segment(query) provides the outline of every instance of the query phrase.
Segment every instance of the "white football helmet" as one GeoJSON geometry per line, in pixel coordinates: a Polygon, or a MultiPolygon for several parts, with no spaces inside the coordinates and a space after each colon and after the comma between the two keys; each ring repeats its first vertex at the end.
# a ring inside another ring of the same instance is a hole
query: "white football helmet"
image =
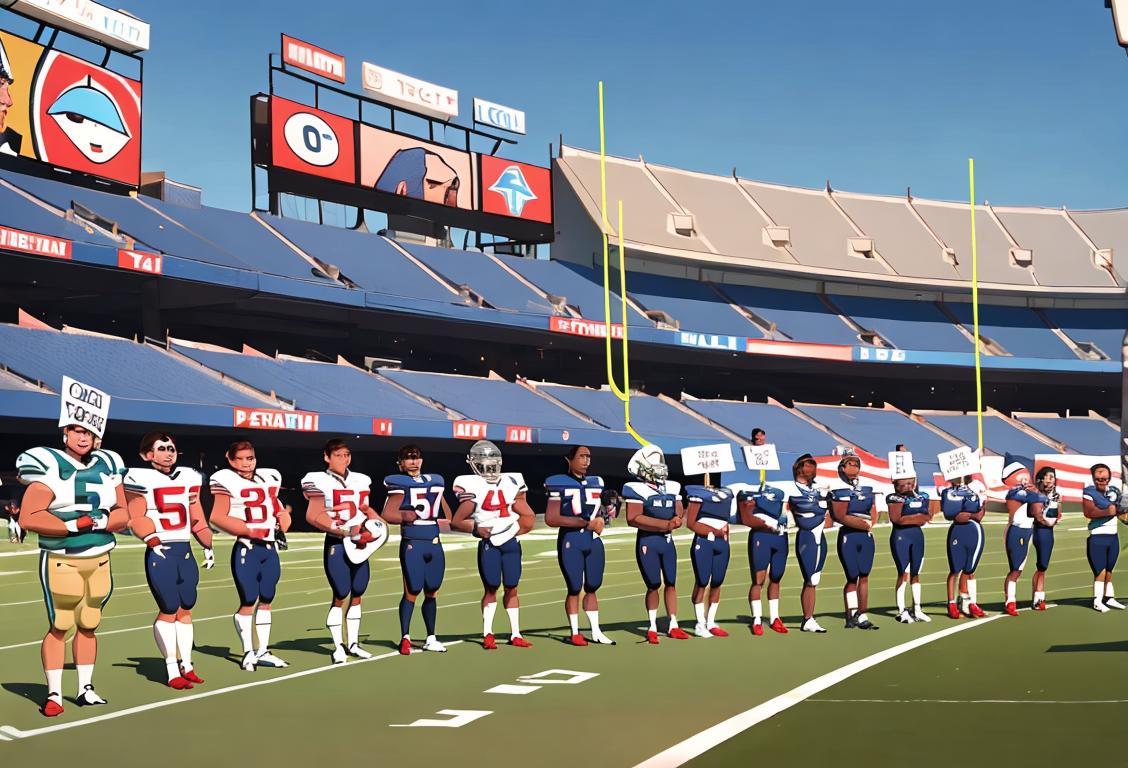
{"type": "Polygon", "coordinates": [[[476,475],[483,477],[489,483],[495,483],[500,479],[502,471],[502,455],[498,447],[489,440],[479,440],[472,445],[467,456],[467,462],[476,475]]]}
{"type": "Polygon", "coordinates": [[[630,475],[642,481],[655,487],[663,487],[668,476],[668,470],[662,449],[658,446],[653,444],[648,444],[635,452],[628,462],[627,470],[630,475]]]}

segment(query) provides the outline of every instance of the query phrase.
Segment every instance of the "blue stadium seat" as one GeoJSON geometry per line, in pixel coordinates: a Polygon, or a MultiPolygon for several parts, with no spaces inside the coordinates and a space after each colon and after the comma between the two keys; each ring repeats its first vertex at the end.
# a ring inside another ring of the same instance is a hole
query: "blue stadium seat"
{"type": "MultiPolygon", "coordinates": [[[[987,449],[998,455],[1005,455],[1006,452],[1031,458],[1037,453],[1055,453],[1056,450],[1013,426],[1003,419],[993,415],[985,414],[983,419],[984,441],[987,449]]],[[[925,415],[926,420],[953,436],[974,449],[978,442],[977,420],[974,414],[966,415],[925,415]]]]}
{"type": "Polygon", "coordinates": [[[550,303],[512,275],[500,267],[483,253],[404,244],[405,248],[429,267],[442,275],[456,285],[463,284],[470,286],[494,307],[541,315],[554,315],[550,303]]]}
{"type": "MultiPolygon", "coordinates": [[[[668,436],[693,440],[698,439],[711,443],[730,442],[726,436],[700,421],[655,397],[634,392],[631,397],[631,413],[632,425],[643,437],[668,436]]],[[[538,384],[538,388],[611,429],[624,430],[622,402],[610,391],[551,384],[538,384]]]]}
{"type": "Polygon", "coordinates": [[[124,339],[0,325],[0,363],[27,379],[41,381],[56,392],[65,374],[105,391],[112,396],[130,399],[185,403],[260,406],[268,403],[227,385],[218,378],[155,347],[124,339]]]}
{"type": "MultiPolygon", "coordinates": [[[[1014,307],[980,304],[979,311],[980,334],[998,343],[1013,356],[1022,357],[1064,359],[1078,359],[1073,351],[1052,332],[1033,310],[1025,307],[1014,307]]],[[[973,312],[971,303],[946,303],[946,307],[970,332],[973,327],[973,312]]]]}
{"type": "Polygon", "coordinates": [[[503,424],[547,428],[574,429],[598,429],[598,425],[584,421],[521,385],[503,380],[459,375],[450,375],[388,369],[381,369],[380,373],[412,391],[430,398],[474,420],[503,424]]]}
{"type": "Polygon", "coordinates": [[[766,430],[768,442],[776,445],[778,452],[801,454],[809,452],[815,455],[829,454],[838,443],[833,437],[782,407],[772,404],[716,400],[685,400],[684,404],[718,424],[749,440],[753,429],[758,427],[766,430]]]}
{"type": "Polygon", "coordinates": [[[1128,327],[1128,311],[1115,309],[1065,309],[1050,308],[1043,310],[1047,317],[1071,338],[1075,342],[1094,342],[1111,360],[1120,360],[1122,356],[1122,343],[1125,332],[1128,327]]]}
{"type": "Polygon", "coordinates": [[[1064,443],[1079,454],[1095,455],[1099,456],[1116,455],[1119,441],[1119,432],[1102,419],[1087,417],[1022,417],[1020,420],[1055,440],[1064,443]]]}
{"type": "Polygon", "coordinates": [[[676,320],[682,330],[747,337],[763,338],[763,331],[729,305],[708,286],[698,281],[641,273],[627,273],[627,292],[641,305],[650,310],[663,310],[676,320]]]}
{"type": "Polygon", "coordinates": [[[833,303],[862,327],[876,332],[900,349],[954,352],[974,352],[970,339],[962,335],[932,301],[914,301],[858,296],[834,295],[829,297],[833,303]]]}
{"type": "Polygon", "coordinates": [[[816,294],[805,292],[729,284],[725,284],[722,290],[735,301],[767,321],[776,323],[778,332],[795,341],[848,345],[857,345],[861,343],[856,332],[827,308],[816,294]]]}
{"type": "MultiPolygon", "coordinates": [[[[108,246],[118,247],[119,244],[97,232],[89,232],[85,229],[42,207],[7,188],[0,186],[0,224],[13,228],[50,236],[108,246]]],[[[6,177],[8,173],[0,175],[6,177]]]]}
{"type": "Polygon", "coordinates": [[[918,475],[924,484],[925,477],[931,481],[931,473],[937,466],[936,455],[951,450],[956,446],[898,411],[859,407],[814,405],[803,404],[796,407],[826,426],[839,435],[878,457],[883,458],[899,444],[904,444],[914,457],[914,463],[918,465],[918,475]]]}
{"type": "MultiPolygon", "coordinates": [[[[498,255],[507,265],[546,292],[565,297],[566,303],[578,309],[585,319],[599,321],[604,319],[604,299],[602,289],[602,274],[597,275],[593,270],[574,264],[550,260],[540,260],[498,255]]],[[[653,322],[628,306],[629,325],[653,327],[653,322]]],[[[621,321],[618,313],[620,305],[618,294],[612,294],[612,315],[617,323],[621,321]]],[[[612,277],[612,285],[616,284],[617,277],[612,277]]]]}

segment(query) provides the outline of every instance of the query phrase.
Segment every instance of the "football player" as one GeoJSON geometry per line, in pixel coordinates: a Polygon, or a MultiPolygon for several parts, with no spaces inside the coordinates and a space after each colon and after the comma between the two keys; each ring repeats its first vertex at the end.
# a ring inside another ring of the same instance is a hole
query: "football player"
{"type": "Polygon", "coordinates": [[[1033,578],[1032,593],[1032,610],[1042,611],[1046,610],[1045,595],[1045,576],[1049,566],[1054,543],[1054,529],[1061,521],[1060,502],[1061,498],[1056,486],[1056,470],[1050,466],[1044,466],[1036,472],[1035,485],[1044,498],[1041,510],[1034,509],[1034,526],[1032,539],[1036,554],[1036,570],[1033,578]]]}
{"type": "Polygon", "coordinates": [[[889,543],[897,573],[895,589],[897,609],[897,620],[902,623],[931,622],[930,618],[923,610],[921,591],[920,572],[923,561],[925,541],[922,526],[930,522],[934,514],[930,509],[930,500],[928,494],[917,487],[917,478],[913,476],[893,479],[893,493],[886,496],[887,510],[892,527],[889,543]],[[906,607],[905,592],[906,582],[910,582],[914,609],[911,613],[906,607]]]}
{"type": "Polygon", "coordinates": [[[949,565],[949,575],[947,581],[948,614],[951,619],[961,619],[961,611],[956,602],[957,579],[959,587],[959,595],[965,611],[970,617],[979,618],[985,615],[977,603],[977,591],[975,575],[983,550],[984,538],[981,522],[985,512],[979,490],[971,486],[972,476],[968,475],[951,481],[951,485],[941,490],[941,511],[951,524],[947,534],[947,553],[949,565]]]}
{"type": "Polygon", "coordinates": [[[360,646],[361,602],[370,580],[370,569],[368,559],[355,563],[346,556],[344,539],[348,538],[361,548],[374,545],[376,539],[366,522],[380,519],[370,505],[371,477],[350,470],[352,455],[347,442],[336,437],[325,444],[322,456],[327,469],[308,473],[302,480],[303,494],[308,502],[305,520],[316,529],[324,532],[323,564],[332,595],[326,622],[333,642],[332,660],[333,664],[344,664],[349,655],[362,659],[372,658],[372,654],[360,646]],[[347,611],[342,616],[345,599],[350,601],[347,611]],[[342,622],[346,631],[342,637],[342,622]]]}
{"type": "Polygon", "coordinates": [[[871,532],[878,519],[873,488],[860,482],[861,460],[857,455],[847,454],[839,462],[838,471],[843,487],[832,488],[829,499],[833,518],[843,526],[837,537],[838,556],[845,572],[844,600],[846,613],[845,628],[878,629],[867,617],[868,599],[868,576],[872,569],[875,552],[875,543],[871,532]]]}
{"type": "Polygon", "coordinates": [[[1111,484],[1111,471],[1107,464],[1099,463],[1091,467],[1092,484],[1084,489],[1082,496],[1083,512],[1088,521],[1087,557],[1094,576],[1094,609],[1103,613],[1108,612],[1110,608],[1121,609],[1126,607],[1114,598],[1112,574],[1119,552],[1117,517],[1121,512],[1122,489],[1111,484]]]}
{"type": "Polygon", "coordinates": [[[425,593],[421,613],[428,633],[422,650],[445,653],[446,647],[436,638],[437,595],[445,573],[445,556],[440,542],[438,520],[441,516],[450,519],[450,510],[444,495],[445,481],[440,474],[422,474],[423,458],[420,448],[414,445],[405,445],[399,450],[397,463],[401,473],[385,477],[384,482],[387,495],[381,516],[390,524],[402,526],[399,556],[403,578],[404,592],[399,605],[399,615],[401,631],[400,654],[411,654],[410,624],[418,594],[425,593]]]}
{"type": "Polygon", "coordinates": [[[1018,616],[1016,597],[1017,582],[1025,566],[1033,533],[1035,515],[1040,511],[1046,500],[1031,482],[1029,468],[1019,461],[1015,460],[1007,463],[1003,470],[1003,480],[1008,489],[1006,503],[1009,521],[1004,534],[1004,543],[1010,569],[1004,580],[1005,612],[1011,616],[1018,616]]]}
{"type": "Polygon", "coordinates": [[[665,605],[669,617],[668,636],[674,639],[688,639],[689,635],[679,627],[676,619],[677,603],[676,583],[677,567],[677,555],[672,532],[681,527],[684,517],[679,483],[667,479],[667,468],[661,448],[651,444],[637,450],[628,463],[628,473],[637,480],[625,484],[622,495],[626,503],[628,524],[638,529],[636,541],[636,559],[647,590],[645,600],[649,623],[646,638],[649,643],[658,644],[657,624],[658,590],[663,584],[665,605]]]}
{"type": "Polygon", "coordinates": [[[795,549],[798,563],[804,582],[801,592],[801,605],[804,620],[799,630],[806,632],[825,633],[814,617],[816,591],[827,556],[825,529],[832,524],[823,490],[816,482],[817,463],[810,453],[806,453],[797,458],[792,467],[794,482],[794,493],[788,499],[788,506],[796,523],[795,549]]]}
{"type": "Polygon", "coordinates": [[[566,584],[565,609],[571,631],[570,644],[585,647],[589,642],[579,633],[579,592],[584,590],[583,607],[590,624],[592,642],[613,646],[616,642],[603,633],[600,626],[597,592],[602,584],[605,565],[605,550],[601,536],[605,523],[604,512],[616,505],[618,494],[612,489],[606,489],[601,477],[588,474],[592,459],[591,449],[586,446],[572,446],[565,455],[567,473],[550,476],[545,482],[547,498],[545,524],[559,529],[557,544],[558,562],[566,584]]]}
{"type": "Polygon", "coordinates": [[[737,504],[741,522],[751,530],[748,540],[748,559],[753,577],[748,596],[753,619],[752,630],[754,636],[763,636],[761,594],[764,583],[768,580],[769,628],[778,633],[785,634],[789,631],[783,623],[779,613],[780,584],[785,571],[788,553],[787,518],[783,510],[785,494],[783,490],[769,485],[751,486],[741,484],[732,486],[737,492],[737,504]]]}
{"type": "Polygon", "coordinates": [[[131,531],[148,546],[144,558],[146,579],[158,607],[158,613],[153,626],[157,647],[165,662],[169,688],[188,689],[205,681],[197,675],[192,662],[193,630],[191,611],[196,602],[199,571],[190,543],[193,535],[204,549],[204,565],[207,570],[216,564],[212,547],[212,532],[205,518],[200,500],[201,474],[192,468],[177,466],[178,452],[174,438],[165,432],[151,431],[142,438],[138,454],[150,466],[128,469],[124,482],[131,531]]]}
{"type": "Polygon", "coordinates": [[[483,648],[489,650],[497,648],[492,626],[497,604],[497,589],[504,584],[503,603],[509,618],[511,629],[509,644],[518,647],[531,647],[531,643],[523,638],[520,631],[518,586],[522,570],[520,542],[517,537],[533,529],[535,515],[526,500],[527,487],[520,473],[502,473],[502,454],[495,444],[487,440],[480,440],[472,445],[466,459],[474,474],[456,476],[452,488],[459,502],[450,527],[479,537],[477,561],[484,592],[482,600],[483,626],[483,648]]]}
{"type": "Polygon", "coordinates": [[[699,637],[727,637],[728,633],[717,624],[716,619],[723,585],[730,559],[729,526],[735,520],[734,491],[727,487],[687,486],[686,527],[695,534],[692,543],[691,561],[695,578],[692,599],[696,616],[695,635],[699,637]],[[707,610],[705,604],[706,590],[709,604],[707,610]]]}
{"type": "Polygon", "coordinates": [[[233,442],[225,453],[230,467],[219,470],[210,477],[210,488],[214,498],[210,521],[214,527],[238,538],[231,554],[231,569],[241,605],[233,617],[243,652],[241,667],[247,671],[254,671],[257,665],[284,667],[289,665],[269,650],[271,623],[271,607],[281,573],[275,531],[288,531],[292,519],[277,498],[282,476],[275,470],[258,468],[255,450],[250,441],[233,442]],[[257,650],[252,643],[252,627],[257,641],[257,650]]]}
{"type": "Polygon", "coordinates": [[[28,487],[22,500],[21,523],[27,530],[37,533],[40,551],[40,575],[50,625],[41,645],[41,656],[49,693],[39,711],[50,718],[62,714],[62,680],[67,632],[75,630],[72,652],[78,679],[77,705],[101,705],[107,702],[95,692],[92,681],[97,649],[96,630],[112,590],[110,552],[115,546],[114,532],[122,530],[128,525],[128,513],[121,479],[126,470],[119,455],[111,451],[95,448],[96,435],[82,425],[68,424],[62,430],[63,450],[39,446],[20,454],[16,462],[19,480],[28,487]]]}

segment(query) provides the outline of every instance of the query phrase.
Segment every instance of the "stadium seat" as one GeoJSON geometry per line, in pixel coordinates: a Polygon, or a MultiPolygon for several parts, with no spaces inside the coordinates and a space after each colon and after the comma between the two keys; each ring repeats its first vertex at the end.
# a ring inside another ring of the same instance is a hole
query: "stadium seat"
{"type": "Polygon", "coordinates": [[[763,336],[762,330],[732,307],[719,295],[708,286],[698,281],[632,272],[627,275],[627,287],[629,295],[647,309],[664,311],[677,321],[681,330],[759,338],[763,336]]]}
{"type": "Polygon", "coordinates": [[[1119,441],[1119,431],[1103,419],[1084,416],[1063,417],[1033,416],[1020,416],[1021,421],[1056,441],[1064,443],[1067,447],[1080,454],[1100,456],[1116,455],[1119,441]]]}
{"type": "Polygon", "coordinates": [[[956,445],[898,411],[863,407],[802,404],[796,403],[796,408],[820,422],[837,434],[866,451],[883,458],[899,444],[904,444],[913,455],[921,477],[930,476],[932,470],[938,467],[935,457],[940,453],[952,450],[956,445]]]}
{"type": "Polygon", "coordinates": [[[512,275],[483,253],[439,248],[412,244],[404,244],[405,248],[421,261],[456,285],[464,284],[473,289],[495,308],[542,315],[554,314],[549,302],[512,275]]]}
{"type": "Polygon", "coordinates": [[[1118,309],[1090,309],[1048,308],[1041,311],[1076,343],[1088,342],[1094,344],[1112,360],[1120,360],[1122,356],[1123,340],[1128,323],[1128,310],[1118,309]]]}
{"type": "MultiPolygon", "coordinates": [[[[1010,354],[1017,357],[1068,359],[1077,359],[1075,353],[1058,337],[1051,331],[1037,314],[1029,308],[981,304],[979,308],[979,320],[980,334],[997,343],[1010,354]]],[[[953,303],[944,304],[948,309],[970,332],[973,328],[973,309],[970,303],[953,303]]]]}
{"type": "MultiPolygon", "coordinates": [[[[67,220],[6,187],[0,186],[0,225],[44,235],[114,247],[119,247],[120,244],[96,231],[91,231],[67,220]]],[[[6,178],[11,174],[0,174],[0,178],[6,178]]]]}
{"type": "Polygon", "coordinates": [[[752,429],[759,427],[766,431],[769,442],[776,445],[777,452],[799,454],[809,452],[815,455],[828,455],[838,443],[833,437],[780,405],[736,401],[685,399],[684,404],[690,408],[749,441],[752,429]]]}
{"type": "Polygon", "coordinates": [[[833,295],[828,297],[831,302],[862,327],[876,332],[900,349],[954,352],[973,352],[973,347],[970,338],[964,336],[932,301],[912,301],[851,295],[833,295]]]}
{"type": "MultiPolygon", "coordinates": [[[[641,393],[631,393],[631,412],[632,426],[645,437],[665,436],[716,443],[729,441],[726,436],[700,421],[658,398],[641,393]]],[[[610,390],[537,383],[537,388],[575,409],[589,416],[610,429],[623,430],[623,404],[610,390]]]]}
{"type": "MultiPolygon", "coordinates": [[[[991,414],[985,414],[983,420],[984,442],[987,449],[1000,456],[1009,452],[1013,454],[1031,457],[1038,453],[1056,453],[1056,449],[1015,427],[1002,418],[991,414]]],[[[916,412],[923,416],[927,421],[955,437],[965,444],[975,449],[978,442],[977,420],[975,414],[938,414],[922,411],[916,412]]]]}
{"type": "Polygon", "coordinates": [[[745,285],[725,284],[722,289],[725,294],[766,321],[776,323],[778,334],[777,338],[805,342],[847,345],[857,345],[861,343],[858,334],[823,303],[817,294],[797,291],[772,289],[745,285]]]}
{"type": "MultiPolygon", "coordinates": [[[[597,275],[593,270],[579,265],[559,261],[530,259],[498,255],[506,264],[546,292],[565,297],[567,304],[576,308],[586,320],[598,320],[604,319],[604,299],[602,285],[602,274],[597,275]]],[[[628,305],[629,325],[653,327],[652,322],[628,305]]],[[[612,293],[612,316],[619,322],[619,297],[617,293],[612,293]]],[[[612,284],[617,284],[617,277],[613,277],[612,284]]]]}

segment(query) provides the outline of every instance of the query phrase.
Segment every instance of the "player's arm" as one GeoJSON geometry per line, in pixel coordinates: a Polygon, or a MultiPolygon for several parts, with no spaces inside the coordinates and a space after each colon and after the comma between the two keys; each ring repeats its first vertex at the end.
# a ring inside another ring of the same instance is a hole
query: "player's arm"
{"type": "Polygon", "coordinates": [[[978,522],[982,520],[986,513],[986,509],[985,498],[980,502],[980,507],[976,512],[972,513],[966,513],[969,515],[969,519],[974,520],[978,522]]]}
{"type": "Polygon", "coordinates": [[[570,528],[579,529],[588,527],[589,522],[581,517],[562,515],[561,510],[563,502],[562,498],[550,495],[547,501],[545,511],[545,522],[548,526],[558,528],[570,528]]]}
{"type": "Polygon", "coordinates": [[[686,514],[686,526],[689,530],[698,535],[705,537],[714,530],[705,525],[698,523],[697,519],[701,506],[701,501],[695,499],[691,499],[686,514]]]}
{"type": "Polygon", "coordinates": [[[912,523],[912,520],[903,520],[902,513],[904,505],[904,498],[899,496],[896,499],[887,497],[886,501],[887,505],[887,511],[890,523],[894,525],[907,525],[912,523]]]}
{"type": "Polygon", "coordinates": [[[1096,520],[1115,516],[1117,513],[1117,507],[1109,502],[1101,493],[1094,497],[1084,493],[1082,501],[1083,514],[1088,519],[1096,520]]]}
{"type": "Polygon", "coordinates": [[[759,530],[772,531],[771,526],[762,518],[755,515],[754,512],[756,505],[754,499],[742,493],[738,494],[737,509],[742,524],[752,530],[759,530]]]}
{"type": "Polygon", "coordinates": [[[130,515],[125,495],[124,486],[120,481],[115,488],[115,501],[108,513],[108,520],[104,530],[115,533],[126,529],[130,523],[130,515]]]}
{"type": "Polygon", "coordinates": [[[972,519],[971,513],[963,512],[963,498],[949,493],[946,488],[941,497],[941,511],[946,519],[955,524],[962,524],[967,522],[972,519]]]}
{"type": "Polygon", "coordinates": [[[50,487],[43,483],[37,482],[31,482],[27,487],[23,497],[21,511],[19,519],[20,524],[25,530],[49,536],[62,537],[66,536],[69,531],[64,522],[47,510],[54,497],[50,487]]]}
{"type": "MultiPolygon", "coordinates": [[[[1027,502],[1021,501],[1017,498],[1007,496],[1006,505],[1009,521],[1013,523],[1015,513],[1027,502]]],[[[1034,505],[1030,504],[1031,508],[1034,505]]]]}
{"type": "MultiPolygon", "coordinates": [[[[338,526],[330,516],[325,504],[325,497],[320,493],[316,493],[306,490],[305,495],[308,503],[305,518],[308,523],[317,530],[331,535],[343,538],[349,536],[349,531],[338,526]]],[[[333,511],[342,511],[348,508],[348,504],[342,504],[333,511]]]]}
{"type": "Polygon", "coordinates": [[[673,520],[661,520],[644,514],[643,502],[634,500],[627,500],[627,521],[629,525],[648,532],[667,533],[674,529],[673,520]]]}
{"type": "Polygon", "coordinates": [[[872,530],[877,525],[879,517],[879,512],[876,503],[876,496],[871,498],[870,517],[870,522],[869,529],[872,530]]]}
{"type": "Polygon", "coordinates": [[[155,523],[147,516],[147,503],[144,494],[126,493],[127,508],[129,515],[129,525],[134,535],[147,543],[156,533],[155,523]]]}
{"type": "Polygon", "coordinates": [[[1051,526],[1054,524],[1045,517],[1045,504],[1040,501],[1033,501],[1028,503],[1028,512],[1038,524],[1045,526],[1051,526]]]}
{"type": "Polygon", "coordinates": [[[213,505],[210,517],[210,523],[220,530],[236,537],[264,539],[269,533],[264,529],[250,529],[244,521],[231,516],[231,496],[226,490],[218,486],[213,486],[213,505]]]}
{"type": "Polygon", "coordinates": [[[842,525],[856,530],[867,531],[871,530],[872,524],[868,521],[856,515],[852,515],[848,514],[849,501],[832,498],[831,506],[832,510],[832,515],[835,521],[842,525]]]}
{"type": "Polygon", "coordinates": [[[465,533],[479,535],[483,538],[488,538],[489,533],[489,529],[483,527],[475,534],[476,527],[475,522],[471,517],[475,511],[477,506],[472,497],[462,499],[450,522],[451,529],[465,533]]]}
{"type": "Polygon", "coordinates": [[[213,534],[206,518],[200,497],[198,487],[190,498],[189,511],[190,531],[203,548],[210,551],[213,547],[213,534]]]}
{"type": "Polygon", "coordinates": [[[518,534],[524,534],[532,530],[535,524],[535,514],[526,499],[526,492],[523,491],[518,494],[513,503],[512,508],[519,517],[519,525],[518,534]]]}
{"type": "Polygon", "coordinates": [[[284,533],[290,529],[292,522],[292,515],[287,506],[280,501],[276,501],[276,518],[278,528],[284,533]]]}
{"type": "MultiPolygon", "coordinates": [[[[401,509],[406,491],[400,489],[388,489],[381,516],[390,524],[399,525],[414,523],[418,518],[416,512],[412,509],[401,509]]],[[[446,509],[444,498],[444,510],[446,509]]]]}

